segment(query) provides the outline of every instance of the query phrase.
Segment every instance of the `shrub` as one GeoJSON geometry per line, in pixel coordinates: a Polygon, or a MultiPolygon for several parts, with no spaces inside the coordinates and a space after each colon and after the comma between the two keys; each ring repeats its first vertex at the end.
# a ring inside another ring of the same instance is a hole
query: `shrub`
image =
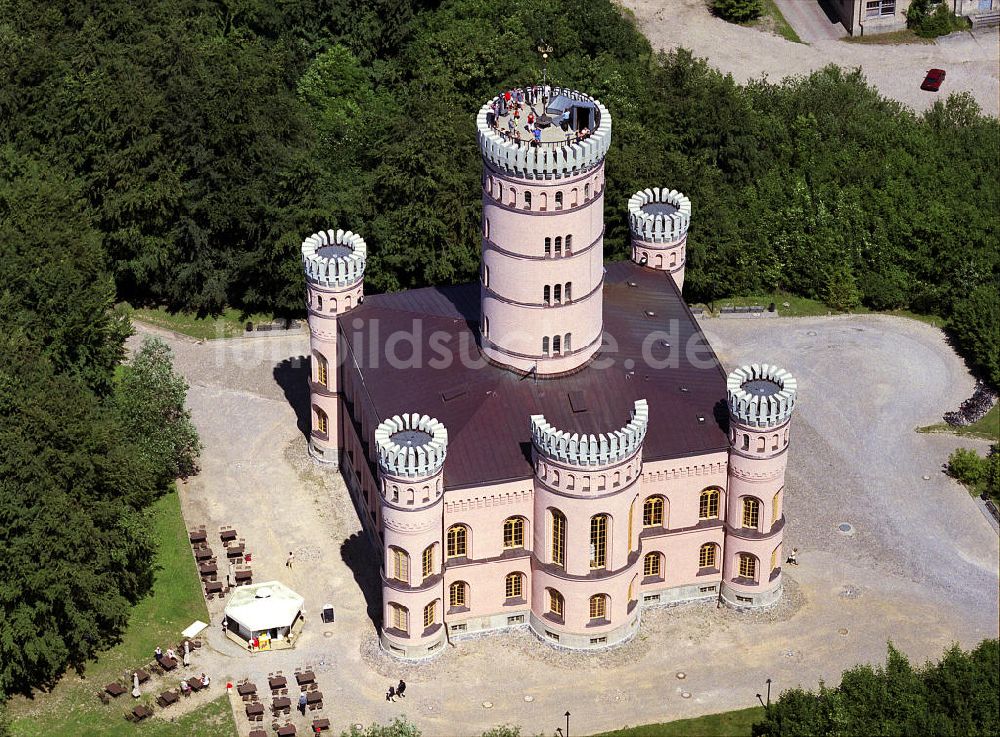
{"type": "Polygon", "coordinates": [[[751,21],[761,16],[763,12],[762,0],[713,0],[713,10],[715,14],[726,21],[739,23],[751,21]]]}

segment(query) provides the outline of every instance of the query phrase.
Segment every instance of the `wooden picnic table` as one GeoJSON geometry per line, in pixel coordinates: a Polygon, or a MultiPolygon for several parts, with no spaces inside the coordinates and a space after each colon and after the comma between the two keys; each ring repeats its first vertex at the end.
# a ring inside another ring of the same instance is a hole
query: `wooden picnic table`
{"type": "Polygon", "coordinates": [[[272,709],[276,711],[290,710],[291,704],[291,698],[284,696],[273,698],[272,709]]]}
{"type": "Polygon", "coordinates": [[[136,718],[136,719],[141,720],[150,717],[152,714],[152,710],[147,707],[143,705],[139,705],[133,708],[132,713],[136,718]]]}
{"type": "Polygon", "coordinates": [[[318,691],[311,691],[306,694],[308,704],[322,702],[323,698],[322,692],[318,691]]]}
{"type": "Polygon", "coordinates": [[[259,729],[254,729],[249,733],[249,737],[267,737],[266,731],[259,729]]]}
{"type": "Polygon", "coordinates": [[[135,674],[138,678],[139,683],[144,683],[150,679],[150,674],[144,670],[140,669],[135,671],[135,674]]]}
{"type": "Polygon", "coordinates": [[[238,545],[230,546],[226,549],[228,558],[236,558],[243,557],[245,545],[238,545]]]}
{"type": "Polygon", "coordinates": [[[193,544],[206,542],[207,538],[207,534],[205,530],[196,530],[189,533],[189,541],[193,544]]]}
{"type": "Polygon", "coordinates": [[[277,733],[278,737],[293,737],[296,733],[296,728],[294,724],[288,724],[278,728],[277,733]]]}
{"type": "Polygon", "coordinates": [[[314,731],[318,729],[319,730],[324,731],[330,729],[330,722],[328,718],[321,718],[313,720],[312,724],[314,731]]]}
{"type": "Polygon", "coordinates": [[[296,680],[299,686],[313,683],[315,680],[315,676],[312,670],[296,673],[296,680]]]}
{"type": "Polygon", "coordinates": [[[218,568],[217,563],[213,562],[207,562],[199,564],[199,571],[202,576],[210,575],[218,573],[218,568]]]}
{"type": "Polygon", "coordinates": [[[197,692],[204,688],[200,678],[193,676],[186,680],[192,691],[197,692]]]}
{"type": "Polygon", "coordinates": [[[235,570],[234,579],[239,582],[244,581],[248,581],[252,580],[252,570],[248,569],[241,569],[236,571],[235,570]]]}
{"type": "Polygon", "coordinates": [[[116,698],[127,692],[126,690],[120,683],[114,682],[115,683],[110,683],[105,686],[105,692],[112,696],[116,698]]]}
{"type": "Polygon", "coordinates": [[[218,581],[210,581],[205,583],[205,588],[207,593],[217,593],[222,591],[223,587],[222,582],[218,581]]]}
{"type": "Polygon", "coordinates": [[[161,707],[166,707],[176,702],[179,698],[177,693],[168,690],[159,695],[156,700],[161,707]]]}
{"type": "Polygon", "coordinates": [[[220,539],[224,542],[228,542],[237,539],[237,532],[233,529],[228,529],[220,531],[220,539]]]}
{"type": "Polygon", "coordinates": [[[241,684],[238,684],[237,689],[238,694],[241,696],[251,695],[256,694],[257,690],[256,685],[252,683],[245,683],[241,684]]]}
{"type": "Polygon", "coordinates": [[[263,715],[264,711],[264,707],[262,703],[258,702],[246,704],[245,710],[248,717],[253,717],[263,715]]]}
{"type": "Polygon", "coordinates": [[[159,662],[162,668],[166,671],[171,671],[175,669],[178,665],[178,661],[174,658],[167,656],[163,656],[159,662]]]}
{"type": "Polygon", "coordinates": [[[194,554],[197,561],[203,561],[211,559],[214,556],[210,548],[204,547],[206,548],[199,548],[194,551],[194,554]]]}
{"type": "Polygon", "coordinates": [[[283,676],[275,676],[273,677],[269,677],[268,682],[270,687],[272,691],[287,687],[287,679],[283,676]]]}

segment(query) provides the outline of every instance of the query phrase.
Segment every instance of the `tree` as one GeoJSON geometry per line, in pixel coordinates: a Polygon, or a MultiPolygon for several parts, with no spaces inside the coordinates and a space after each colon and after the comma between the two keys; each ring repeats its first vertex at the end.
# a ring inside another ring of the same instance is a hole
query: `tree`
{"type": "Polygon", "coordinates": [[[1000,294],[994,285],[985,284],[975,287],[967,297],[957,302],[948,323],[948,327],[962,353],[968,356],[972,365],[983,372],[985,378],[995,386],[1000,386],[1000,294]]]}
{"type": "Polygon", "coordinates": [[[742,23],[754,20],[762,15],[763,9],[762,0],[713,0],[713,11],[720,17],[730,22],[742,23]]]}
{"type": "Polygon", "coordinates": [[[122,428],[132,440],[143,459],[149,465],[159,486],[165,487],[179,477],[185,477],[196,471],[200,442],[185,405],[188,386],[185,380],[173,371],[172,354],[168,346],[158,338],[146,338],[133,358],[122,366],[114,393],[114,405],[118,412],[122,428]]]}
{"type": "Polygon", "coordinates": [[[341,733],[341,737],[420,737],[422,733],[418,728],[404,717],[397,717],[388,725],[373,724],[366,728],[360,729],[354,725],[341,733]]]}

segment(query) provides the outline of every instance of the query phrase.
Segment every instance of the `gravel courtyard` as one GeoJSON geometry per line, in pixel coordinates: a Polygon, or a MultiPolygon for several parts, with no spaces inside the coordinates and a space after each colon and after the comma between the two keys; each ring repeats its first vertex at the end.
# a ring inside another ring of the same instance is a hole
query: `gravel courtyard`
{"type": "MultiPolygon", "coordinates": [[[[790,75],[805,74],[832,63],[848,69],[860,67],[868,80],[886,96],[897,100],[921,112],[948,93],[969,90],[985,112],[997,116],[999,107],[1000,75],[997,60],[1000,55],[1000,38],[996,29],[960,33],[938,39],[932,44],[875,45],[850,43],[834,38],[818,38],[807,45],[788,41],[774,34],[726,22],[711,15],[708,0],[621,0],[621,4],[635,15],[640,28],[656,49],[670,50],[680,47],[690,49],[695,56],[707,58],[711,64],[741,83],[766,76],[775,81],[790,75]],[[934,66],[947,70],[947,79],[940,93],[923,92],[918,88],[926,71],[934,66]]],[[[794,27],[798,21],[804,38],[812,37],[795,13],[788,19],[794,27]]],[[[788,3],[805,4],[816,0],[784,0],[788,3]]]]}
{"type": "MultiPolygon", "coordinates": [[[[881,661],[889,638],[916,661],[938,657],[953,641],[967,646],[998,633],[998,540],[968,494],[940,471],[951,448],[972,443],[951,436],[916,434],[914,427],[933,422],[971,393],[973,382],[938,330],[902,317],[856,316],[848,317],[704,321],[705,330],[727,369],[752,359],[777,362],[796,374],[801,386],[786,486],[786,547],[799,546],[801,565],[786,573],[786,595],[776,610],[746,616],[704,605],[645,612],[639,637],[616,651],[587,655],[559,653],[522,632],[460,644],[426,664],[401,666],[379,652],[363,589],[373,578],[372,554],[356,535],[361,527],[340,478],[307,459],[303,434],[306,366],[296,359],[308,351],[307,334],[198,343],[168,335],[179,369],[191,384],[189,403],[205,445],[201,473],[180,488],[186,524],[235,525],[253,554],[255,581],[279,578],[306,597],[307,625],[296,649],[250,656],[219,636],[222,602],[210,601],[213,625],[199,660],[216,682],[248,676],[261,685],[269,671],[314,663],[334,729],[405,714],[428,735],[474,734],[501,722],[519,723],[527,734],[552,733],[570,710],[573,734],[751,706],[768,676],[777,690],[797,684],[813,688],[821,677],[831,681],[857,661],[881,661]],[[407,698],[387,703],[384,690],[402,675],[408,682],[407,698]],[[317,614],[328,600],[337,606],[336,622],[325,626],[317,614]],[[291,572],[283,565],[289,549],[297,556],[291,572]],[[836,529],[844,521],[853,527],[849,536],[836,529]]],[[[233,700],[242,735],[250,731],[240,703],[233,700]]]]}

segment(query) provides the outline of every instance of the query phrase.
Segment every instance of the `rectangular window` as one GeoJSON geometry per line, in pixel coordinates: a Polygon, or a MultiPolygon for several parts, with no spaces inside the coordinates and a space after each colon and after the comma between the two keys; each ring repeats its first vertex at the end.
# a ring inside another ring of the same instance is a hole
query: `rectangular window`
{"type": "Polygon", "coordinates": [[[323,434],[328,434],[328,418],[325,412],[321,410],[317,409],[316,411],[317,417],[317,431],[323,434]]]}
{"type": "Polygon", "coordinates": [[[465,632],[467,629],[467,624],[455,624],[450,626],[451,632],[465,632]]]}
{"type": "Polygon", "coordinates": [[[590,543],[590,569],[601,569],[606,567],[607,522],[607,517],[604,515],[597,515],[591,518],[590,543]]]}
{"type": "Polygon", "coordinates": [[[737,595],[736,598],[737,601],[743,603],[752,603],[754,598],[750,597],[746,597],[737,595]]]}
{"type": "Polygon", "coordinates": [[[392,627],[403,632],[408,632],[408,612],[405,608],[395,604],[391,604],[391,617],[392,627]]]}
{"type": "Polygon", "coordinates": [[[523,624],[525,620],[524,615],[516,615],[507,617],[507,625],[516,625],[523,624]]]}
{"type": "Polygon", "coordinates": [[[706,586],[704,587],[700,587],[700,592],[705,593],[715,592],[718,588],[715,586],[706,586]]]}
{"type": "Polygon", "coordinates": [[[424,608],[423,623],[424,629],[431,626],[435,623],[436,617],[436,601],[430,603],[424,608]]]}
{"type": "Polygon", "coordinates": [[[317,382],[325,386],[328,386],[328,363],[326,359],[321,357],[317,357],[317,382]]]}
{"type": "Polygon", "coordinates": [[[552,563],[561,566],[565,566],[565,551],[566,519],[562,514],[555,512],[552,516],[552,549],[551,551],[552,563]]]}
{"type": "Polygon", "coordinates": [[[546,630],[545,632],[546,636],[553,640],[553,641],[558,642],[560,638],[559,639],[559,635],[550,631],[546,630]]]}
{"type": "Polygon", "coordinates": [[[660,601],[660,594],[648,594],[643,596],[643,601],[646,603],[652,603],[660,601]]]}
{"type": "Polygon", "coordinates": [[[590,644],[593,645],[603,644],[607,642],[607,637],[596,637],[594,638],[590,638],[590,644]]]}

